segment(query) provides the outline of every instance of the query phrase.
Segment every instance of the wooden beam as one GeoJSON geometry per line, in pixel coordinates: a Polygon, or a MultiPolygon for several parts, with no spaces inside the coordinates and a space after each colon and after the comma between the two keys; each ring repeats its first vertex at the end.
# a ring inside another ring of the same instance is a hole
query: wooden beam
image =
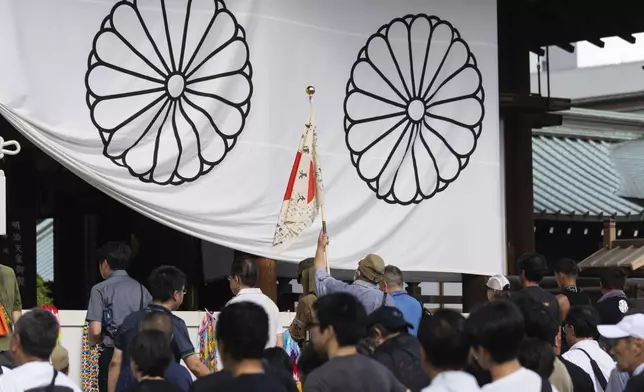
{"type": "Polygon", "coordinates": [[[266,258],[258,258],[256,261],[258,268],[258,282],[257,287],[261,289],[263,294],[264,294],[273,300],[277,305],[277,285],[276,262],[275,260],[266,258]]]}
{"type": "Polygon", "coordinates": [[[575,46],[569,43],[560,43],[556,45],[558,47],[569,53],[574,53],[575,49],[575,46]]]}
{"type": "Polygon", "coordinates": [[[623,248],[634,247],[639,248],[644,247],[644,239],[624,239],[620,240],[613,240],[612,243],[612,248],[620,247],[623,248]]]}
{"type": "Polygon", "coordinates": [[[546,97],[534,94],[519,94],[515,93],[501,92],[499,97],[501,109],[521,109],[530,112],[548,112],[569,110],[571,106],[571,100],[566,98],[546,97]]]}
{"type": "Polygon", "coordinates": [[[618,35],[618,37],[632,44],[635,44],[636,42],[636,38],[634,35],[630,34],[621,34],[623,35],[618,35]]]}
{"type": "Polygon", "coordinates": [[[600,48],[604,48],[605,47],[605,43],[603,40],[599,39],[587,39],[586,41],[600,48]]]}

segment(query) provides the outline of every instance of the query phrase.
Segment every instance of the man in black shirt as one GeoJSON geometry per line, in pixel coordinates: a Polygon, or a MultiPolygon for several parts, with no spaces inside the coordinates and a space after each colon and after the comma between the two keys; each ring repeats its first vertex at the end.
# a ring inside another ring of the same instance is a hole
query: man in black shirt
{"type": "Polygon", "coordinates": [[[555,266],[555,277],[562,295],[566,296],[571,307],[574,306],[589,306],[591,303],[589,296],[576,284],[579,271],[577,264],[573,259],[560,259],[555,266]]]}
{"type": "Polygon", "coordinates": [[[624,289],[627,279],[627,275],[624,270],[617,268],[612,268],[604,271],[600,276],[600,288],[602,296],[598,301],[595,307],[599,316],[599,324],[609,325],[613,325],[620,322],[629,309],[627,298],[624,289]]]}
{"type": "Polygon", "coordinates": [[[389,369],[400,382],[412,391],[419,391],[429,385],[431,379],[423,372],[420,343],[416,337],[408,333],[410,325],[405,319],[401,311],[397,307],[382,306],[370,314],[367,319],[368,335],[376,342],[376,347],[371,357],[379,362],[389,369]]]}
{"type": "Polygon", "coordinates": [[[298,391],[294,380],[291,374],[285,379],[278,370],[264,364],[262,359],[265,346],[268,340],[269,330],[269,322],[267,313],[259,305],[249,302],[243,301],[229,305],[222,310],[218,317],[216,328],[216,338],[224,370],[206,377],[196,380],[189,391],[194,392],[219,391],[252,392],[268,391],[275,392],[285,392],[298,391]]]}
{"type": "MultiPolygon", "coordinates": [[[[579,271],[577,264],[574,260],[565,258],[558,261],[555,266],[555,278],[561,293],[558,297],[560,308],[561,320],[565,320],[569,308],[575,306],[590,306],[591,302],[588,296],[576,283],[579,271]]],[[[565,333],[562,329],[562,342],[561,353],[565,353],[568,349],[567,340],[566,342],[565,333]]]]}
{"type": "Polygon", "coordinates": [[[520,273],[520,277],[523,289],[514,294],[512,298],[515,302],[525,297],[531,297],[544,305],[549,312],[557,321],[561,322],[561,318],[558,301],[555,296],[541,288],[539,284],[548,271],[547,263],[545,257],[537,253],[530,253],[522,255],[519,259],[518,264],[520,273]]]}

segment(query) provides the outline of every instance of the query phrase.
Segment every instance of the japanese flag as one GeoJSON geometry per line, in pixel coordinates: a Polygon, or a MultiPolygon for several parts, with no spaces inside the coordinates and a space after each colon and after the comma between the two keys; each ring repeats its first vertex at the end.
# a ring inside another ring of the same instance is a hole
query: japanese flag
{"type": "Polygon", "coordinates": [[[279,220],[276,227],[273,244],[280,251],[292,244],[306,228],[312,224],[324,202],[321,170],[316,150],[317,139],[315,122],[312,120],[306,127],[302,135],[292,168],[283,201],[279,220]]]}

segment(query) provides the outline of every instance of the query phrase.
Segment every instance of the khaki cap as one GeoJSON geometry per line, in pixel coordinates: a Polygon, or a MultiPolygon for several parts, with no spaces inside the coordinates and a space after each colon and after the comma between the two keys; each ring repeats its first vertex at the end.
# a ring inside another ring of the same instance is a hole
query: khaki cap
{"type": "Polygon", "coordinates": [[[69,359],[68,352],[65,348],[60,345],[56,345],[51,355],[50,360],[52,365],[56,370],[61,371],[65,370],[69,365],[69,359]]]}
{"type": "Polygon", "coordinates": [[[371,282],[375,283],[379,283],[382,279],[384,273],[385,265],[384,260],[380,256],[373,254],[369,254],[359,262],[358,266],[358,270],[363,278],[371,282]]]}

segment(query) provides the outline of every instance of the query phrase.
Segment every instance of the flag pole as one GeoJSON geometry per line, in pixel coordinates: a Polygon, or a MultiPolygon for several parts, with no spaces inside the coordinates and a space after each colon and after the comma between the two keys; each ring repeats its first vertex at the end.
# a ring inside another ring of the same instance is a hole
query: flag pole
{"type": "MultiPolygon", "coordinates": [[[[312,98],[316,91],[314,86],[310,85],[306,87],[306,93],[309,99],[309,111],[308,122],[307,127],[310,127],[312,124],[313,111],[312,98]]],[[[320,206],[321,217],[322,223],[322,230],[326,238],[327,234],[326,221],[325,206],[324,201],[320,206]]],[[[330,270],[327,253],[328,242],[325,246],[324,253],[326,270],[330,275],[330,270]]]]}

